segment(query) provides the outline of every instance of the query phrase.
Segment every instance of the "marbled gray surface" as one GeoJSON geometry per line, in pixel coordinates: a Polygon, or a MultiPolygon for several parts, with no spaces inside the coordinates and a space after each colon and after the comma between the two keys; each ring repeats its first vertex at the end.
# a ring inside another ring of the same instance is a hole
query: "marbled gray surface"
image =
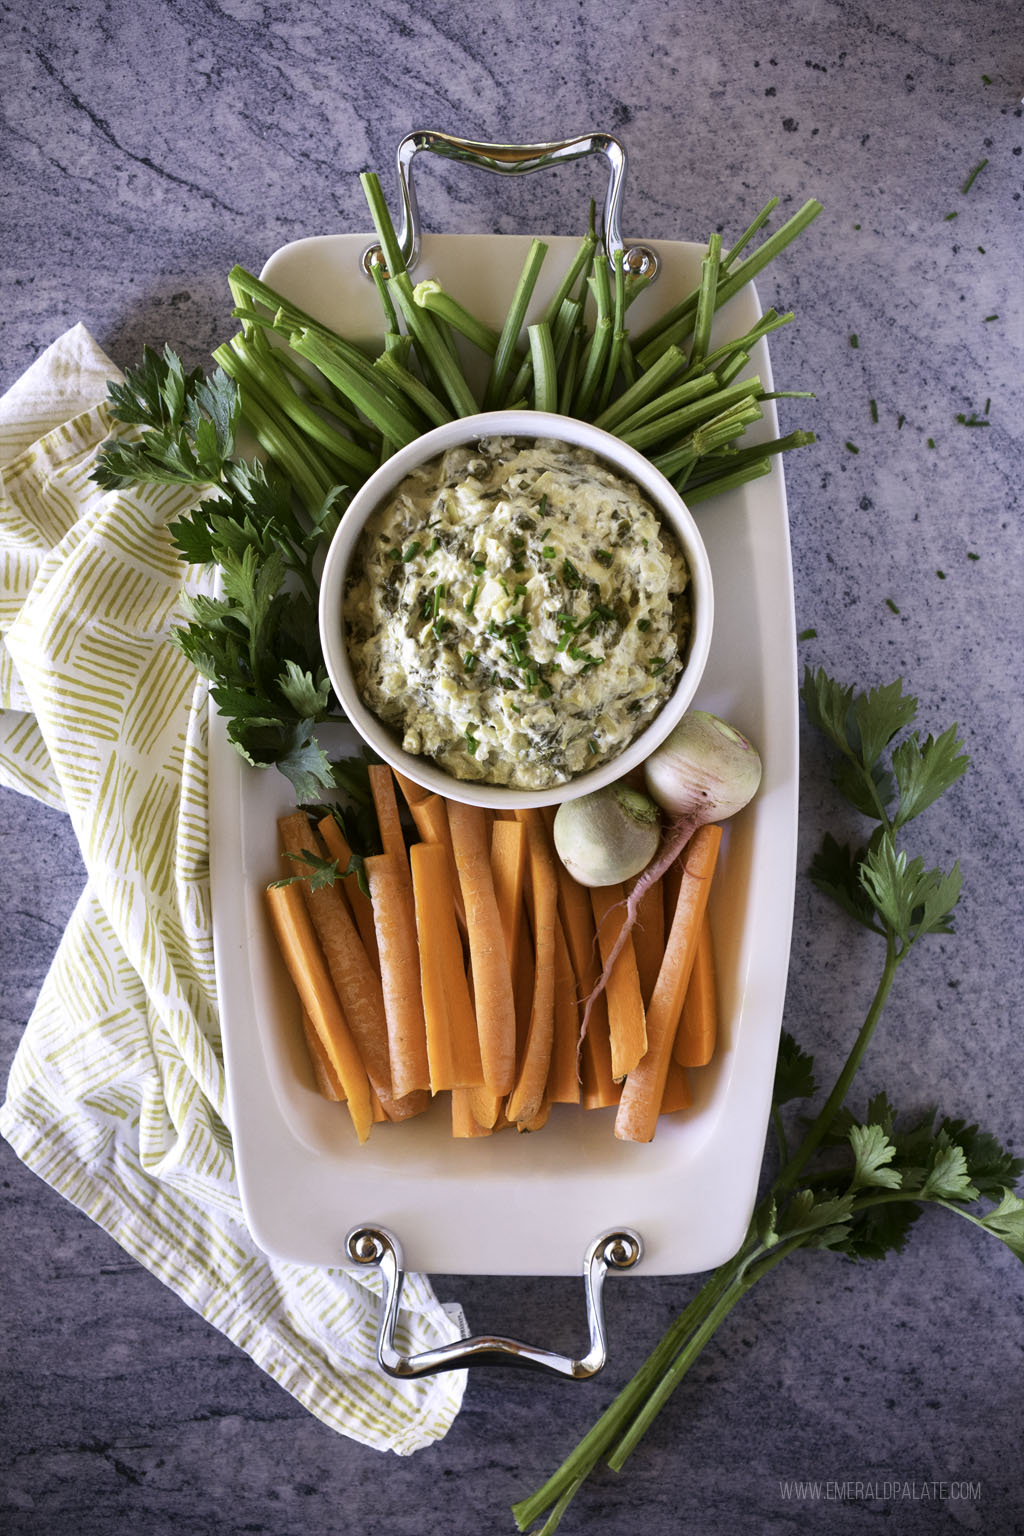
{"type": "MultiPolygon", "coordinates": [[[[770,193],[793,206],[815,194],[827,212],[760,284],[762,298],[799,314],[772,349],[778,377],[815,391],[820,446],[787,462],[797,601],[802,659],[863,685],[903,676],[921,697],[926,731],[960,721],[975,761],[971,775],[921,825],[928,862],[962,860],[966,888],[958,928],[903,974],[863,1075],[912,1109],[933,1101],[1024,1146],[1020,1084],[1022,552],[1019,516],[1022,347],[1020,239],[1024,38],[1015,0],[814,0],[765,6],[750,0],[645,0],[601,10],[568,0],[468,4],[251,0],[7,0],[0,8],[4,200],[0,207],[3,387],[67,325],[82,319],[119,363],[166,339],[197,361],[229,330],[226,272],[302,235],[367,228],[356,173],[389,170],[396,141],[413,126],[526,143],[602,127],[620,134],[630,153],[626,232],[653,240],[737,233],[770,193]],[[987,411],[988,428],[967,430],[955,418],[987,411]],[[989,162],[966,196],[959,189],[981,159],[989,162]]],[[[2,1148],[0,1526],[14,1536],[256,1532],[471,1536],[512,1529],[507,1504],[544,1480],[695,1288],[691,1280],[631,1278],[609,1286],[612,1363],[587,1387],[506,1372],[471,1377],[462,1414],[445,1441],[407,1461],[381,1457],[332,1434],[2,1148]]],[[[931,1210],[901,1257],[859,1266],[829,1255],[803,1256],[776,1272],[733,1315],[621,1476],[598,1476],[565,1517],[563,1532],[988,1532],[1024,1531],[1024,1310],[1020,1262],[961,1221],[931,1210]],[[896,1484],[888,1500],[785,1497],[785,1479],[896,1484]]],[[[8,1063],[82,879],[73,835],[61,817],[6,793],[0,814],[2,1056],[8,1063]]],[[[838,1062],[866,1001],[877,957],[800,877],[786,1022],[824,1063],[838,1062]]],[[[419,178],[426,218],[435,229],[576,233],[603,174],[582,165],[518,182],[432,165],[419,178]]],[[[437,1276],[438,1291],[463,1299],[473,1327],[573,1343],[580,1302],[576,1283],[437,1276]]],[[[801,867],[835,815],[818,742],[804,740],[801,867]]]]}

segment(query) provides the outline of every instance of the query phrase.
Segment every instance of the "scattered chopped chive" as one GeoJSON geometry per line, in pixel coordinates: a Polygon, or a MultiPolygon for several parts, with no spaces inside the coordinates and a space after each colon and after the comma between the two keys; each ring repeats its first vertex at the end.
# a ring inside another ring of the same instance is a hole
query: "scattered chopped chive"
{"type": "Polygon", "coordinates": [[[945,221],[948,222],[954,220],[958,217],[958,213],[956,211],[952,211],[945,216],[945,221]]]}
{"type": "Polygon", "coordinates": [[[899,431],[902,427],[906,419],[904,414],[899,414],[897,422],[897,428],[899,431]]]}
{"type": "Polygon", "coordinates": [[[861,228],[861,224],[859,223],[855,223],[852,227],[856,230],[860,230],[861,228]]]}
{"type": "Polygon", "coordinates": [[[858,454],[860,450],[852,441],[846,441],[845,446],[848,451],[854,454],[858,454]]]}
{"type": "Polygon", "coordinates": [[[594,557],[599,563],[607,568],[612,565],[614,557],[611,551],[603,548],[600,548],[593,551],[594,557]]]}
{"type": "Polygon", "coordinates": [[[934,449],[936,445],[933,438],[929,437],[927,440],[927,445],[930,449],[934,449]]]}
{"type": "Polygon", "coordinates": [[[549,545],[544,545],[541,551],[542,557],[546,559],[554,558],[557,553],[556,547],[549,545]]]}
{"type": "Polygon", "coordinates": [[[988,323],[993,321],[998,320],[999,316],[997,313],[984,317],[985,323],[988,323]]]}
{"type": "Polygon", "coordinates": [[[664,669],[667,664],[667,658],[654,658],[649,664],[649,672],[653,675],[657,675],[664,669]]]}
{"type": "Polygon", "coordinates": [[[859,348],[859,338],[857,333],[852,333],[849,337],[849,343],[851,348],[855,349],[859,348]]]}
{"type": "Polygon", "coordinates": [[[989,414],[991,403],[991,397],[988,397],[986,400],[983,414],[987,416],[989,414]]]}
{"type": "Polygon", "coordinates": [[[946,579],[946,573],[940,569],[936,569],[936,575],[939,579],[944,580],[946,579]]]}
{"type": "Polygon", "coordinates": [[[401,555],[401,559],[403,563],[408,563],[419,553],[421,546],[420,541],[413,541],[401,555]]]}
{"type": "Polygon", "coordinates": [[[570,589],[576,589],[580,587],[582,583],[582,578],[578,570],[570,560],[567,558],[563,560],[562,571],[563,578],[570,589]]]}
{"type": "Polygon", "coordinates": [[[543,699],[551,698],[553,691],[551,685],[543,681],[538,689],[538,696],[543,699]]]}
{"type": "Polygon", "coordinates": [[[798,637],[798,641],[803,641],[813,639],[817,637],[817,632],[816,628],[810,627],[799,632],[798,637]]]}
{"type": "Polygon", "coordinates": [[[479,591],[479,582],[475,582],[465,603],[465,613],[472,614],[479,591]]]}
{"type": "Polygon", "coordinates": [[[957,423],[967,427],[986,427],[990,425],[988,421],[978,417],[976,413],[972,412],[970,418],[961,413],[956,416],[957,423]]]}
{"type": "Polygon", "coordinates": [[[401,561],[402,557],[401,552],[398,548],[392,548],[389,552],[389,559],[393,562],[397,563],[401,561]]]}
{"type": "Polygon", "coordinates": [[[986,86],[992,84],[991,78],[986,74],[982,74],[981,78],[983,82],[986,86]]]}
{"type": "Polygon", "coordinates": [[[961,189],[962,194],[966,195],[977,176],[984,169],[988,162],[986,157],[980,161],[970,172],[961,189]]]}
{"type": "Polygon", "coordinates": [[[465,740],[466,742],[466,749],[469,755],[474,756],[479,746],[479,740],[472,735],[472,728],[467,728],[465,740]]]}
{"type": "Polygon", "coordinates": [[[977,561],[981,558],[979,554],[975,552],[967,551],[967,558],[973,561],[977,561]]]}
{"type": "Polygon", "coordinates": [[[984,247],[979,245],[977,249],[980,254],[986,254],[984,247]]]}
{"type": "Polygon", "coordinates": [[[898,615],[901,611],[891,598],[886,598],[886,604],[893,613],[898,615]]]}
{"type": "Polygon", "coordinates": [[[877,424],[879,418],[876,400],[872,398],[869,403],[871,418],[873,423],[877,424]]]}
{"type": "Polygon", "coordinates": [[[472,651],[465,652],[463,659],[465,670],[471,674],[474,669],[478,660],[478,654],[472,651]]]}
{"type": "Polygon", "coordinates": [[[588,739],[588,749],[591,754],[597,754],[599,751],[599,746],[595,738],[592,737],[588,739]]]}

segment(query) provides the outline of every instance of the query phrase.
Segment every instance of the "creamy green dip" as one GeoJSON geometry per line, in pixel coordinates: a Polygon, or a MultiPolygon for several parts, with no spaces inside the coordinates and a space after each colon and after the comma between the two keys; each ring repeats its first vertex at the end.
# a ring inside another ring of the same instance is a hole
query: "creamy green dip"
{"type": "Polygon", "coordinates": [[[667,700],[684,665],[690,630],[689,571],[676,539],[639,489],[586,450],[563,443],[498,437],[450,451],[411,474],[368,520],[356,548],[343,599],[347,644],[359,693],[369,709],[398,732],[404,751],[428,756],[459,778],[534,790],[557,786],[621,753],[667,700]]]}

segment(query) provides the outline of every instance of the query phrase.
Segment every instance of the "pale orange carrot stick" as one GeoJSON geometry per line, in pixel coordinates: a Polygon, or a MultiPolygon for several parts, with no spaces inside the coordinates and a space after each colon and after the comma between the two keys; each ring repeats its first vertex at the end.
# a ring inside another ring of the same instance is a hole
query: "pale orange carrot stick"
{"type": "Polygon", "coordinates": [[[398,1097],[429,1088],[430,1080],[411,877],[403,852],[404,867],[388,852],[365,859],[365,866],[372,902],[380,963],[383,1000],[388,1029],[394,1094],[398,1097]]]}
{"type": "Polygon", "coordinates": [[[709,916],[706,911],[700,929],[694,965],[686,992],[673,1048],[673,1057],[682,1067],[700,1067],[708,1064],[713,1057],[717,1035],[717,1001],[712,933],[709,916]]]}
{"type": "Polygon", "coordinates": [[[410,809],[415,803],[428,797],[432,792],[396,770],[393,770],[395,779],[410,809]]]}
{"type": "Polygon", "coordinates": [[[336,1102],[344,1101],[345,1093],[307,1010],[303,1006],[302,1011],[303,1033],[319,1094],[326,1099],[336,1102]]]}
{"type": "Polygon", "coordinates": [[[526,825],[535,955],[535,976],[529,1028],[514,1087],[506,1108],[507,1117],[513,1122],[527,1124],[537,1118],[543,1105],[554,1037],[555,1001],[555,932],[558,886],[554,859],[540,812],[516,814],[526,825]]]}
{"type": "Polygon", "coordinates": [[[561,918],[556,916],[555,931],[555,1006],[554,1035],[546,1094],[551,1103],[578,1103],[580,1099],[579,1046],[579,1009],[577,999],[577,983],[561,918]]]}
{"type": "MultiPolygon", "coordinates": [[[[306,877],[299,882],[336,990],[370,1081],[389,1119],[400,1120],[422,1111],[428,1106],[424,1095],[400,1097],[393,1093],[388,1027],[380,978],[366,952],[339,883],[314,887],[306,877]]],[[[323,858],[324,846],[303,811],[298,811],[278,820],[278,829],[284,854],[293,856],[306,851],[323,858]]],[[[293,857],[290,867],[301,876],[303,864],[293,857]]]]}
{"type": "Polygon", "coordinates": [[[392,857],[399,875],[409,879],[408,856],[397,798],[394,774],[387,764],[369,764],[368,775],[383,851],[392,857]]]}
{"type": "Polygon", "coordinates": [[[523,824],[515,820],[495,820],[491,832],[491,865],[497,902],[508,952],[511,974],[516,978],[520,937],[523,926],[523,902],[527,844],[526,830],[523,824]]]}
{"type": "Polygon", "coordinates": [[[439,844],[416,843],[410,851],[431,1093],[453,1088],[480,1085],[483,1080],[475,1014],[471,1001],[453,905],[446,850],[439,844]]]}
{"type": "Polygon", "coordinates": [[[492,1124],[484,1125],[474,1116],[473,1107],[474,1091],[466,1088],[454,1088],[451,1094],[451,1109],[452,1137],[459,1139],[474,1139],[492,1134],[492,1124]]]}
{"type": "Polygon", "coordinates": [[[477,1021],[485,1087],[495,1094],[511,1093],[515,1071],[515,999],[507,951],[491,870],[487,819],[481,808],[452,800],[448,805],[448,818],[465,910],[470,957],[472,988],[477,1021]]]}
{"type": "MultiPolygon", "coordinates": [[[[648,1047],[645,1013],[632,937],[629,933],[609,974],[605,991],[608,1014],[612,1074],[616,1081],[626,1077],[641,1059],[648,1047]]],[[[605,965],[620,934],[625,917],[625,893],[621,884],[592,888],[590,894],[602,960],[605,965]]]]}
{"type": "Polygon", "coordinates": [[[659,1113],[663,1115],[677,1112],[692,1105],[692,1093],[686,1071],[676,1060],[670,1058],[659,1113]]]}
{"type": "Polygon", "coordinates": [[[647,887],[640,900],[637,923],[632,932],[633,943],[643,1002],[646,1007],[650,999],[664,952],[664,883],[660,878],[647,887]]]}
{"type": "MultiPolygon", "coordinates": [[[[356,874],[346,876],[342,883],[342,888],[363,942],[368,957],[379,975],[376,936],[370,899],[359,885],[356,874]]],[[[329,812],[317,824],[317,830],[330,854],[337,862],[342,874],[348,869],[352,856],[352,851],[336,819],[329,812]]]]}
{"type": "Polygon", "coordinates": [[[615,1123],[615,1134],[618,1139],[645,1142],[653,1138],[664,1091],[676,1028],[693,965],[699,935],[722,834],[720,824],[709,824],[696,831],[685,850],[679,894],[670,924],[665,955],[647,1014],[648,1047],[645,1055],[625,1081],[615,1123]]]}
{"type": "Polygon", "coordinates": [[[447,852],[457,917],[461,931],[465,933],[465,912],[459,877],[456,865],[449,822],[447,801],[439,795],[429,794],[422,799],[410,804],[410,810],[419,836],[424,842],[439,843],[444,846],[447,852]]]}
{"type": "Polygon", "coordinates": [[[295,882],[268,887],[266,899],[279,948],[302,1004],[309,1016],[340,1083],[358,1140],[364,1142],[369,1134],[373,1118],[370,1084],[335,990],[301,891],[295,882]]]}
{"type": "MultiPolygon", "coordinates": [[[[574,879],[559,861],[557,865],[559,884],[559,911],[577,984],[577,999],[588,996],[595,986],[600,970],[594,919],[589,890],[574,879]]],[[[603,992],[595,999],[587,1032],[579,1043],[579,1069],[581,1084],[581,1101],[585,1108],[600,1108],[619,1103],[621,1087],[611,1076],[611,1059],[606,998],[603,992]]]]}

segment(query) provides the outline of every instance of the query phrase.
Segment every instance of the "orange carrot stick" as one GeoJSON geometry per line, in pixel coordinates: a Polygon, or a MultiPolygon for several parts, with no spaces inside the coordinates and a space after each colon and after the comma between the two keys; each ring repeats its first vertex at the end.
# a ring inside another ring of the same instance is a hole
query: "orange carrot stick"
{"type": "Polygon", "coordinates": [[[439,844],[417,843],[410,850],[431,1092],[436,1093],[450,1088],[480,1085],[483,1079],[475,1015],[472,1006],[455,915],[445,849],[439,844]]]}
{"type": "Polygon", "coordinates": [[[374,804],[383,851],[394,859],[396,870],[405,877],[409,876],[408,857],[404,833],[402,828],[393,772],[387,764],[370,764],[368,768],[369,783],[374,804]]]}
{"type": "Polygon", "coordinates": [[[512,1091],[515,1072],[515,1000],[507,950],[491,872],[487,818],[481,808],[454,801],[448,803],[448,817],[466,916],[474,1004],[476,1012],[485,1087],[495,1094],[506,1094],[512,1091]]]}
{"type": "Polygon", "coordinates": [[[425,842],[442,844],[447,852],[457,917],[461,931],[465,933],[465,912],[459,877],[456,865],[448,814],[447,802],[439,795],[429,794],[422,799],[410,804],[410,810],[420,838],[425,842]]]}
{"type": "Polygon", "coordinates": [[[698,939],[722,834],[720,824],[709,824],[695,832],[683,855],[683,871],[677,903],[673,913],[664,958],[647,1014],[648,1049],[642,1060],[627,1077],[615,1121],[615,1136],[621,1140],[650,1141],[653,1137],[663,1096],[676,1028],[696,954],[698,939]]]}
{"type": "Polygon", "coordinates": [[[525,819],[534,921],[535,975],[529,1029],[514,1088],[506,1109],[509,1120],[528,1124],[537,1118],[543,1106],[554,1036],[555,1000],[555,925],[557,917],[557,877],[544,823],[538,813],[516,813],[525,819]]]}
{"type": "MultiPolygon", "coordinates": [[[[359,885],[355,874],[346,877],[341,884],[363,942],[368,957],[379,974],[376,937],[371,904],[369,898],[359,885]]],[[[335,859],[342,874],[348,868],[352,855],[350,847],[338,823],[332,814],[327,814],[317,824],[317,830],[331,857],[335,859]]]]}
{"type": "MultiPolygon", "coordinates": [[[[645,1014],[632,937],[629,933],[610,972],[605,990],[608,1012],[612,1075],[619,1081],[634,1069],[647,1050],[647,1034],[645,1014]]],[[[590,893],[602,959],[605,966],[620,934],[625,917],[625,894],[621,884],[592,888],[590,893]]]]}
{"type": "MultiPolygon", "coordinates": [[[[589,995],[596,983],[600,970],[594,919],[589,890],[574,879],[559,861],[556,867],[559,883],[559,911],[573,969],[577,982],[577,1001],[589,995]]],[[[606,995],[600,993],[592,1007],[588,1030],[579,1045],[579,1069],[581,1084],[581,1101],[585,1108],[599,1108],[618,1103],[622,1088],[612,1078],[606,995]]]]}
{"type": "Polygon", "coordinates": [[[411,807],[416,803],[428,797],[432,792],[397,771],[393,769],[394,777],[407,803],[411,807]]]}
{"type": "Polygon", "coordinates": [[[650,999],[664,952],[664,883],[660,878],[647,887],[640,900],[637,923],[632,932],[633,943],[643,1002],[646,1007],[650,999]]]}
{"type": "Polygon", "coordinates": [[[344,1101],[345,1093],[312,1021],[306,1009],[302,1007],[302,1022],[304,1038],[316,1081],[318,1093],[324,1098],[336,1102],[344,1101]]]}
{"type": "Polygon", "coordinates": [[[315,931],[301,891],[295,882],[267,888],[266,900],[282,957],[345,1095],[353,1125],[360,1144],[368,1138],[373,1118],[370,1084],[318,944],[315,931]]]}
{"type": "Polygon", "coordinates": [[[665,1085],[659,1113],[663,1115],[677,1112],[692,1105],[692,1093],[686,1071],[673,1057],[669,1062],[665,1085]]]}
{"type": "MultiPolygon", "coordinates": [[[[404,1119],[427,1108],[424,1097],[398,1099],[393,1092],[388,1027],[379,975],[368,957],[339,883],[314,888],[307,878],[299,882],[336,990],[375,1093],[390,1119],[404,1119]]],[[[310,828],[305,812],[298,811],[277,821],[284,854],[294,855],[307,850],[322,858],[324,850],[316,832],[310,828]]],[[[295,859],[292,867],[299,872],[304,866],[295,859]]]]}
{"type": "Polygon", "coordinates": [[[555,1007],[554,1036],[547,1088],[547,1098],[553,1103],[579,1103],[581,1090],[580,1085],[578,1044],[579,1030],[579,1009],[577,999],[577,984],[561,919],[556,916],[555,931],[555,1007]]]}
{"type": "Polygon", "coordinates": [[[506,942],[511,973],[516,978],[520,937],[522,931],[524,884],[526,866],[527,840],[525,826],[516,820],[495,820],[491,832],[491,865],[496,897],[506,942]]]}
{"type": "Polygon", "coordinates": [[[388,852],[364,860],[373,908],[381,973],[382,993],[388,1028],[394,1094],[399,1097],[429,1087],[430,1079],[420,977],[420,968],[411,880],[407,859],[403,866],[388,852]]]}
{"type": "Polygon", "coordinates": [[[673,1048],[673,1057],[682,1067],[699,1067],[709,1064],[714,1053],[717,1033],[717,1005],[713,945],[710,921],[706,911],[700,929],[694,965],[686,992],[673,1048]]]}

